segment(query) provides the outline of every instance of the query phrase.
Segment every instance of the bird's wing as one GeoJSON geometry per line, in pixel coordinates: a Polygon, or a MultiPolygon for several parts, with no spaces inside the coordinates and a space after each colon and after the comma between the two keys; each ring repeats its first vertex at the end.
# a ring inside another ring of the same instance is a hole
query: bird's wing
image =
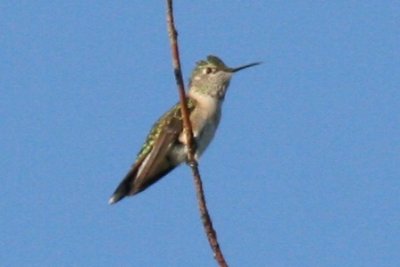
{"type": "Polygon", "coordinates": [[[133,194],[138,193],[157,181],[176,166],[177,163],[171,160],[168,155],[173,147],[175,147],[179,141],[178,138],[182,130],[182,122],[180,118],[175,117],[170,119],[159,133],[157,139],[156,137],[150,151],[139,164],[139,166],[133,182],[132,192],[133,194]]]}
{"type": "MultiPolygon", "coordinates": [[[[179,164],[177,161],[169,157],[172,149],[176,149],[176,146],[183,145],[179,140],[179,136],[183,128],[181,112],[179,102],[169,111],[161,117],[153,127],[144,145],[138,155],[135,163],[132,168],[119,185],[108,202],[112,204],[117,202],[127,195],[133,195],[142,191],[157,181],[179,164]]],[[[194,111],[194,101],[188,100],[189,112],[194,111]]]]}

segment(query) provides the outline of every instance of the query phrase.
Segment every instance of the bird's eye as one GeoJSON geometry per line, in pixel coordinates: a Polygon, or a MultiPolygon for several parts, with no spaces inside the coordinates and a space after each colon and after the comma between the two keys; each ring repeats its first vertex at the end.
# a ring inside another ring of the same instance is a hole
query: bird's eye
{"type": "Polygon", "coordinates": [[[213,72],[213,69],[209,67],[208,67],[204,69],[204,73],[207,74],[211,74],[209,73],[213,72]]]}

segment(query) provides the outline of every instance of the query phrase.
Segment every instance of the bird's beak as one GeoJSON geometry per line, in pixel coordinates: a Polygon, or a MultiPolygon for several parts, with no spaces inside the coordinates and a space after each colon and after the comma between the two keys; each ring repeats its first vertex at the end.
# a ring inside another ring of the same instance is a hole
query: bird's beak
{"type": "Polygon", "coordinates": [[[263,62],[257,62],[253,63],[245,65],[235,68],[230,68],[230,72],[234,73],[244,69],[247,68],[255,66],[260,64],[263,62]]]}

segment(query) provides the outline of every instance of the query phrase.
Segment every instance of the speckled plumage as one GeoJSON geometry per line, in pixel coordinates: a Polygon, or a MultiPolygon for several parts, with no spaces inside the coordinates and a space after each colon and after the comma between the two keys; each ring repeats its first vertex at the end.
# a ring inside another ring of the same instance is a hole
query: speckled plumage
{"type": "MultiPolygon", "coordinates": [[[[178,103],[175,105],[160,118],[156,122],[153,126],[136,158],[135,163],[139,161],[148,154],[151,150],[155,142],[165,128],[165,126],[169,124],[173,118],[182,121],[182,117],[180,103],[178,103]]],[[[194,101],[190,99],[187,99],[187,103],[190,114],[194,108],[194,101]]]]}

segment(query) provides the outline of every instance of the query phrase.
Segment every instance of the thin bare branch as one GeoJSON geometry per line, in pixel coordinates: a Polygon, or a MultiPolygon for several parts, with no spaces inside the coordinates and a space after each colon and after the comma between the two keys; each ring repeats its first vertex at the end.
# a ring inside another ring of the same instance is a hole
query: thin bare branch
{"type": "Polygon", "coordinates": [[[209,243],[214,254],[214,256],[220,267],[226,267],[228,266],[225,260],[217,239],[217,234],[213,227],[211,219],[206,204],[202,182],[197,162],[195,158],[195,145],[192,127],[189,116],[186,97],[182,75],[177,38],[177,32],[175,26],[173,12],[173,0],[167,0],[167,24],[169,37],[171,48],[174,73],[177,84],[181,106],[185,134],[187,142],[185,145],[187,146],[188,154],[187,160],[188,164],[191,168],[196,189],[196,194],[198,201],[199,209],[204,229],[206,233],[209,243]]]}

